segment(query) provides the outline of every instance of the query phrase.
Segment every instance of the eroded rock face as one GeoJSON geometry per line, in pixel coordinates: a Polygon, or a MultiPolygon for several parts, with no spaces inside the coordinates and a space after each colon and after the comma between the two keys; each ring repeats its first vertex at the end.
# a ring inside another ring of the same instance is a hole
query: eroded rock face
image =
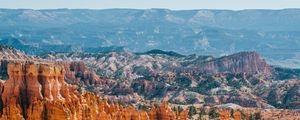
{"type": "Polygon", "coordinates": [[[167,104],[169,103],[162,103],[157,109],[153,104],[151,109],[148,113],[149,119],[152,120],[187,120],[189,116],[188,115],[188,111],[186,111],[186,110],[179,113],[172,111],[169,105],[167,104]]]}
{"type": "Polygon", "coordinates": [[[63,66],[65,70],[65,74],[66,80],[68,80],[72,82],[82,82],[87,85],[93,85],[97,86],[102,85],[112,84],[112,81],[107,79],[101,79],[95,72],[95,71],[87,69],[87,66],[82,62],[72,61],[74,62],[56,62],[59,64],[63,66]]]}
{"type": "Polygon", "coordinates": [[[42,112],[46,110],[48,103],[53,104],[52,102],[60,101],[65,102],[70,101],[71,98],[70,95],[74,97],[74,93],[70,93],[69,90],[75,90],[74,87],[76,86],[69,85],[64,83],[64,69],[60,66],[56,64],[51,64],[47,63],[43,64],[27,63],[17,63],[13,62],[7,64],[7,72],[9,77],[7,81],[5,81],[3,89],[1,96],[3,103],[3,113],[1,118],[6,119],[15,119],[11,117],[15,114],[21,118],[34,117],[30,114],[35,114],[34,116],[38,117],[39,119],[43,117],[45,113],[42,112]],[[34,110],[43,110],[38,112],[34,110]],[[35,115],[39,113],[41,115],[35,115]]]}
{"type": "Polygon", "coordinates": [[[267,75],[271,75],[271,69],[269,65],[266,62],[258,53],[254,52],[242,52],[240,53],[235,54],[228,56],[226,56],[212,60],[206,63],[200,64],[199,66],[200,70],[209,73],[221,73],[225,72],[234,73],[241,73],[256,74],[258,73],[267,75]]]}
{"type": "MultiPolygon", "coordinates": [[[[8,80],[4,82],[2,81],[0,85],[2,102],[1,115],[0,119],[7,120],[21,120],[25,119],[32,120],[40,120],[44,119],[51,120],[64,120],[62,119],[79,120],[83,119],[94,120],[143,120],[147,120],[151,117],[145,112],[136,110],[134,107],[130,106],[126,107],[116,104],[108,104],[106,100],[89,93],[84,93],[82,94],[75,91],[79,88],[75,86],[65,83],[64,79],[65,72],[64,67],[59,64],[49,63],[24,63],[12,62],[7,64],[7,68],[8,80]]],[[[166,110],[169,107],[163,103],[158,109],[154,109],[154,113],[162,113],[160,114],[156,114],[157,118],[173,118],[178,117],[170,109],[166,110]]]]}

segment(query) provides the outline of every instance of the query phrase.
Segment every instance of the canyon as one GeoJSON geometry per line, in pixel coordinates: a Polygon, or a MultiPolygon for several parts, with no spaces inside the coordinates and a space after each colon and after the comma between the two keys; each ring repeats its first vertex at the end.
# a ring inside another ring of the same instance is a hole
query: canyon
{"type": "Polygon", "coordinates": [[[153,107],[149,112],[136,110],[135,108],[129,105],[125,107],[116,103],[108,103],[106,99],[87,92],[85,93],[80,93],[77,91],[78,87],[73,85],[68,84],[64,82],[65,75],[65,71],[62,65],[55,63],[35,63],[27,62],[23,63],[14,61],[12,62],[2,62],[1,67],[7,68],[8,80],[4,81],[1,81],[1,101],[2,105],[1,110],[1,115],[0,119],[7,120],[21,120],[25,119],[30,120],[40,120],[44,119],[51,120],[60,120],[67,119],[74,120],[78,119],[97,120],[149,120],[147,119],[154,120],[159,119],[163,120],[174,119],[186,120],[188,116],[186,110],[179,113],[173,112],[167,103],[163,103],[157,108],[153,107]]]}
{"type": "MultiPolygon", "coordinates": [[[[171,54],[163,51],[156,50],[145,53],[134,53],[127,51],[123,52],[91,53],[68,53],[48,54],[42,58],[54,61],[66,61],[77,64],[72,68],[85,68],[81,70],[72,70],[73,74],[77,74],[77,80],[83,82],[82,87],[89,88],[89,90],[97,94],[104,94],[109,96],[110,100],[115,101],[121,101],[124,103],[139,103],[139,98],[150,102],[154,99],[161,101],[166,101],[177,104],[220,104],[233,103],[247,107],[258,107],[267,108],[274,107],[265,100],[258,96],[254,88],[262,84],[272,83],[270,81],[276,72],[272,66],[268,65],[264,59],[257,52],[243,52],[218,58],[210,56],[201,56],[193,55],[187,56],[176,54],[171,54]],[[92,71],[94,77],[88,81],[86,79],[92,71]],[[105,81],[101,83],[97,82],[93,79],[105,81]]],[[[73,78],[65,78],[68,80],[73,78]]]]}
{"type": "Polygon", "coordinates": [[[0,48],[1,65],[0,69],[1,77],[0,88],[1,104],[0,119],[7,120],[21,120],[25,119],[32,120],[41,119],[59,120],[63,119],[124,120],[136,119],[137,120],[171,120],[176,119],[180,120],[193,119],[219,119],[223,120],[232,119],[253,119],[257,118],[266,119],[283,119],[292,118],[297,119],[300,115],[298,111],[292,109],[299,109],[298,99],[298,87],[300,83],[297,79],[297,72],[292,69],[279,69],[266,63],[264,59],[256,52],[243,52],[218,58],[210,56],[183,55],[156,50],[145,53],[119,52],[95,53],[65,53],[49,54],[42,56],[33,56],[27,55],[11,47],[1,46],[0,48]],[[191,106],[195,106],[195,112],[192,112],[191,106]]]}
{"type": "Polygon", "coordinates": [[[300,120],[300,58],[299,54],[300,42],[299,19],[300,9],[295,9],[267,10],[263,9],[239,10],[210,10],[206,9],[184,10],[156,9],[105,9],[101,10],[89,9],[0,9],[0,120],[189,120],[300,120]]]}

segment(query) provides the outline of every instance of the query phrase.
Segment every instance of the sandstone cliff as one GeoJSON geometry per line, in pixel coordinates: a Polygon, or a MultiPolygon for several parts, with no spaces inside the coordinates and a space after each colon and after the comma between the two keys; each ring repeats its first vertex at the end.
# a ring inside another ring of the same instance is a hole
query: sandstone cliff
{"type": "Polygon", "coordinates": [[[198,69],[199,67],[201,71],[208,73],[221,73],[225,72],[230,73],[241,73],[256,74],[258,73],[267,75],[271,75],[271,69],[269,65],[266,62],[258,53],[254,52],[241,52],[232,55],[226,56],[209,61],[198,65],[198,69]]]}

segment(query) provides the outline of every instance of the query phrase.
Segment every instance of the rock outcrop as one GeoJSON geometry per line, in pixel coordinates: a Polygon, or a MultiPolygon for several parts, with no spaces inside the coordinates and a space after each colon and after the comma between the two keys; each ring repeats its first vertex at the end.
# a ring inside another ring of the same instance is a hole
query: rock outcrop
{"type": "MultiPolygon", "coordinates": [[[[80,93],[77,91],[78,87],[73,85],[68,84],[64,82],[65,74],[65,69],[61,64],[53,63],[33,63],[26,62],[22,63],[16,62],[8,62],[5,68],[7,68],[8,80],[4,81],[1,81],[0,85],[1,93],[1,120],[21,120],[25,119],[30,120],[41,120],[45,119],[50,120],[61,120],[65,119],[76,120],[74,119],[81,120],[81,119],[92,120],[148,120],[150,114],[143,111],[136,110],[134,107],[130,106],[125,107],[117,104],[109,104],[106,100],[91,93],[80,93]]],[[[187,119],[185,112],[178,115],[174,114],[166,104],[162,104],[159,108],[151,110],[155,112],[155,117],[160,119],[173,117],[179,118],[183,120],[187,119]]],[[[74,68],[74,70],[82,70],[82,68],[74,68]]]]}
{"type": "Polygon", "coordinates": [[[0,45],[0,59],[4,59],[15,60],[32,60],[33,58],[32,56],[28,56],[25,54],[11,47],[0,45]]]}
{"type": "Polygon", "coordinates": [[[66,79],[74,82],[78,82],[82,81],[88,84],[91,84],[96,82],[99,81],[100,78],[95,73],[88,70],[83,62],[57,62],[62,65],[63,65],[66,73],[66,79]]]}
{"type": "Polygon", "coordinates": [[[258,53],[254,52],[241,52],[239,53],[219,58],[200,64],[198,68],[202,71],[208,73],[225,73],[223,72],[232,73],[241,73],[256,74],[261,73],[259,74],[271,75],[271,69],[269,65],[266,62],[258,53]]]}
{"type": "Polygon", "coordinates": [[[86,85],[100,86],[103,85],[111,85],[115,83],[113,80],[101,78],[101,77],[97,75],[95,71],[88,69],[84,62],[79,61],[75,61],[69,62],[65,61],[67,62],[57,62],[57,64],[59,64],[63,66],[65,70],[65,76],[66,80],[71,82],[74,83],[79,83],[81,82],[85,84],[86,85]]]}

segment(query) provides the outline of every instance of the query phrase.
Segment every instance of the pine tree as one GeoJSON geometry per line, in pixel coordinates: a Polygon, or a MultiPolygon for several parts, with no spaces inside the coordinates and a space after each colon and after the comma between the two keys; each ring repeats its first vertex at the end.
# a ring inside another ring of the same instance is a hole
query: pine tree
{"type": "Polygon", "coordinates": [[[195,106],[189,106],[189,112],[188,113],[190,118],[193,118],[191,117],[197,113],[196,108],[195,106]]]}
{"type": "Polygon", "coordinates": [[[219,114],[217,110],[216,109],[212,109],[209,113],[210,120],[211,119],[218,118],[219,116],[219,114]]]}

